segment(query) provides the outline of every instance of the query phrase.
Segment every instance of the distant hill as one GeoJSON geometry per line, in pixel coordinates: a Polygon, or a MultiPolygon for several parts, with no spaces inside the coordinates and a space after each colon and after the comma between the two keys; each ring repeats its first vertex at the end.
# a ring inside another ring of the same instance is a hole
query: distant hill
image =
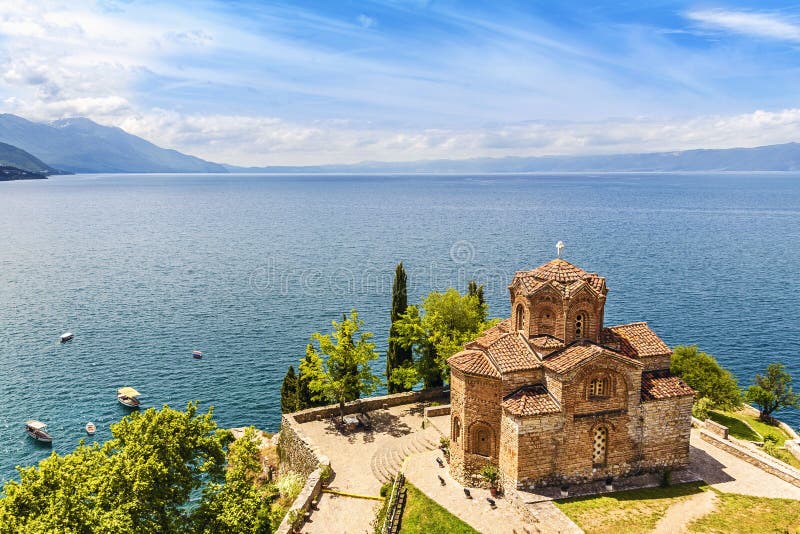
{"type": "Polygon", "coordinates": [[[4,143],[0,143],[0,166],[36,173],[43,175],[54,174],[58,174],[59,171],[49,166],[31,154],[15,146],[4,143]]]}
{"type": "Polygon", "coordinates": [[[0,142],[8,143],[36,155],[50,166],[70,172],[81,173],[111,172],[118,173],[145,172],[202,172],[223,173],[228,172],[224,166],[210,162],[169,149],[164,149],[115,127],[103,126],[85,118],[62,119],[49,124],[32,122],[12,114],[0,114],[0,142]]]}
{"type": "Polygon", "coordinates": [[[352,173],[480,173],[507,172],[681,172],[704,171],[800,171],[800,143],[788,143],[750,148],[708,149],[653,153],[587,156],[552,156],[530,157],[478,158],[455,160],[424,160],[409,162],[366,162],[342,165],[250,167],[225,166],[232,172],[296,173],[307,172],[352,173]]]}
{"type": "Polygon", "coordinates": [[[9,181],[35,179],[46,179],[47,177],[45,174],[33,172],[15,167],[12,166],[0,165],[0,181],[9,181]]]}

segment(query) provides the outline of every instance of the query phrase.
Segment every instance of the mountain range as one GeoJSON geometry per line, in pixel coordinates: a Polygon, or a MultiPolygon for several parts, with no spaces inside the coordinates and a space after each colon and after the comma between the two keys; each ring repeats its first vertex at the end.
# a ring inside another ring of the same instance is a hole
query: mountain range
{"type": "Polygon", "coordinates": [[[631,172],[800,171],[800,143],[788,143],[751,148],[709,149],[614,155],[516,157],[424,160],[408,162],[367,162],[331,165],[244,167],[211,162],[170,149],[165,149],[119,128],[100,125],[86,118],[67,118],[48,123],[37,123],[12,114],[0,114],[0,164],[42,174],[69,173],[314,173],[506,173],[533,172],[631,172]]]}
{"type": "Polygon", "coordinates": [[[0,142],[8,143],[25,151],[46,162],[50,166],[60,170],[75,173],[198,172],[227,172],[224,166],[173,150],[161,148],[139,137],[130,134],[119,128],[100,125],[86,118],[73,118],[58,120],[51,123],[36,123],[11,114],[1,114],[0,119],[0,142]]]}

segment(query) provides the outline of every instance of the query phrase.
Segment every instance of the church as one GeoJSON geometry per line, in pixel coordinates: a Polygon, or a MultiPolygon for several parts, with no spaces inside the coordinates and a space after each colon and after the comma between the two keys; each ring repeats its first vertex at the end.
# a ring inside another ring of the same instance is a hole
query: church
{"type": "Polygon", "coordinates": [[[497,466],[503,488],[530,489],[547,485],[561,485],[687,467],[694,391],[669,371],[672,349],[644,322],[604,327],[604,307],[608,290],[604,277],[586,271],[561,258],[557,258],[530,271],[516,272],[510,285],[511,317],[497,324],[449,358],[451,398],[450,470],[454,478],[470,486],[480,481],[479,471],[487,464],[497,466]]]}

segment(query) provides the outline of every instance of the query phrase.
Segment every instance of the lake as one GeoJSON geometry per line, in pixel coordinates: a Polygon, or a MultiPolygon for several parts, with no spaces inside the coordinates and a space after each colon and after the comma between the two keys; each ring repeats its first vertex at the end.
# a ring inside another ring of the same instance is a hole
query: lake
{"type": "MultiPolygon", "coordinates": [[[[117,388],[128,384],[142,392],[144,406],[181,406],[197,398],[203,408],[214,405],[217,422],[225,427],[249,425],[276,431],[280,422],[279,389],[285,370],[303,355],[311,332],[330,330],[330,322],[355,307],[383,353],[389,325],[391,283],[396,262],[403,261],[409,274],[409,301],[413,303],[429,291],[454,286],[462,290],[472,277],[485,284],[491,316],[510,316],[507,286],[516,270],[531,269],[555,257],[557,240],[565,241],[564,259],[605,276],[610,289],[604,317],[607,325],[644,320],[670,345],[696,344],[734,372],[744,386],[771,361],[784,362],[800,384],[800,353],[791,342],[800,339],[800,174],[583,174],[573,175],[358,176],[300,175],[80,175],[0,184],[0,481],[15,476],[14,465],[31,465],[49,453],[26,438],[22,424],[28,417],[46,421],[55,437],[54,450],[68,453],[85,435],[83,427],[89,419],[98,425],[97,440],[109,438],[109,425],[125,414],[115,397],[117,388]],[[59,345],[58,336],[67,330],[76,333],[73,342],[59,345]],[[203,360],[193,360],[192,349],[205,351],[203,360]]],[[[797,428],[800,413],[793,411],[779,415],[797,428]]]]}

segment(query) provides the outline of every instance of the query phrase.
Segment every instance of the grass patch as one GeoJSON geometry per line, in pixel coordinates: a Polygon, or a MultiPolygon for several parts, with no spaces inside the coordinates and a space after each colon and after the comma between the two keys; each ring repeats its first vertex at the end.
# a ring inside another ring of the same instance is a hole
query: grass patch
{"type": "Polygon", "coordinates": [[[800,533],[800,506],[797,501],[786,499],[774,499],[716,492],[719,498],[715,511],[691,523],[688,527],[690,532],[711,533],[800,533]]]}
{"type": "Polygon", "coordinates": [[[437,503],[429,498],[410,483],[406,482],[407,494],[407,500],[401,523],[400,534],[478,534],[478,532],[437,503]]]}
{"type": "MultiPolygon", "coordinates": [[[[762,436],[771,436],[775,438],[777,447],[783,447],[786,440],[790,438],[781,428],[767,424],[761,421],[756,417],[743,412],[725,412],[714,410],[710,410],[708,415],[712,420],[728,427],[730,435],[736,438],[749,441],[759,442],[763,442],[762,436]]],[[[787,451],[778,459],[783,461],[796,468],[800,469],[800,461],[787,451]]]]}
{"type": "Polygon", "coordinates": [[[730,435],[738,439],[758,442],[762,441],[762,437],[746,424],[736,414],[712,410],[709,413],[709,418],[718,423],[728,427],[730,435]]]}
{"type": "Polygon", "coordinates": [[[663,488],[650,488],[617,492],[600,496],[578,497],[555,501],[556,506],[589,534],[606,534],[648,532],[654,528],[657,522],[671,505],[686,499],[707,489],[705,483],[697,482],[671,486],[663,488]]]}

